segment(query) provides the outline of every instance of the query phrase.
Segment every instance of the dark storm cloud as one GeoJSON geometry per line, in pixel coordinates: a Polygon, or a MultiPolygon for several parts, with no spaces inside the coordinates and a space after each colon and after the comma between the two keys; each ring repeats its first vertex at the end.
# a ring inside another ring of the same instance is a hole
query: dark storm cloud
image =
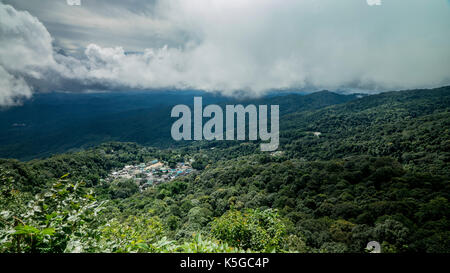
{"type": "Polygon", "coordinates": [[[168,25],[157,11],[155,6],[156,1],[133,0],[129,1],[109,0],[83,0],[81,6],[68,6],[65,0],[41,0],[37,1],[21,0],[4,0],[4,4],[9,4],[20,10],[28,11],[45,25],[58,46],[63,46],[66,50],[74,52],[82,50],[90,43],[96,43],[103,46],[111,47],[121,45],[126,46],[127,50],[136,51],[151,47],[161,47],[167,44],[173,46],[179,45],[184,43],[187,33],[168,25]]]}

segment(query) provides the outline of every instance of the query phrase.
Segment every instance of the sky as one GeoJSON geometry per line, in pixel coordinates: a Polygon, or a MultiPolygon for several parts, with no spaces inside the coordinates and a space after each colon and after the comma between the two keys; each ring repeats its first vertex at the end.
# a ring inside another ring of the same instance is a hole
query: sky
{"type": "Polygon", "coordinates": [[[450,84],[450,1],[446,0],[243,0],[83,0],[77,5],[78,0],[0,0],[0,106],[18,106],[38,92],[84,92],[114,90],[197,89],[229,95],[243,94],[259,96],[269,91],[289,89],[311,91],[327,89],[332,91],[376,93],[381,91],[436,87],[450,84]]]}

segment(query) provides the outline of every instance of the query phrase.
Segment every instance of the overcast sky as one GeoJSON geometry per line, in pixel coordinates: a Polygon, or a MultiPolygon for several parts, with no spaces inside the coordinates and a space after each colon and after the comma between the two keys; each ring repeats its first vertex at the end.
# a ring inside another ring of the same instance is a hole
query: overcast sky
{"type": "Polygon", "coordinates": [[[61,91],[116,90],[169,88],[185,89],[189,88],[231,94],[238,91],[258,95],[270,90],[293,88],[311,91],[325,89],[364,92],[436,87],[450,84],[450,2],[446,0],[194,0],[134,0],[130,1],[112,0],[81,0],[81,6],[69,6],[66,0],[0,0],[0,105],[17,105],[37,92],[61,91]]]}

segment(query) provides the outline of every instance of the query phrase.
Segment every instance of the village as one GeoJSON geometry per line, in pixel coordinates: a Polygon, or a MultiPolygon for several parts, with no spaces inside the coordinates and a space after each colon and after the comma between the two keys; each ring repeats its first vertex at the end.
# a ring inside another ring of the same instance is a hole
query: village
{"type": "Polygon", "coordinates": [[[106,178],[106,182],[111,182],[115,180],[126,179],[124,180],[130,179],[134,180],[139,187],[141,191],[147,188],[158,184],[167,182],[172,180],[180,176],[184,176],[193,172],[193,170],[190,163],[178,162],[174,168],[171,168],[158,160],[154,160],[147,163],[143,163],[136,165],[126,165],[123,169],[114,171],[106,178]]]}

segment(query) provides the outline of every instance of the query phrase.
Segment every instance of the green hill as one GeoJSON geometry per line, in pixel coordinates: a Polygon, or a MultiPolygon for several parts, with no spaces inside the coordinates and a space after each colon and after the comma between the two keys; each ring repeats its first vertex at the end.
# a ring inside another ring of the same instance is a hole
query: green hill
{"type": "Polygon", "coordinates": [[[91,149],[25,162],[4,159],[0,164],[2,220],[0,226],[1,252],[52,252],[73,251],[74,247],[81,251],[168,252],[193,251],[208,252],[265,251],[288,252],[364,252],[368,241],[379,241],[383,252],[450,252],[450,187],[449,158],[450,86],[436,89],[390,92],[360,97],[348,97],[325,92],[304,96],[289,95],[280,97],[262,98],[259,102],[284,105],[280,122],[280,153],[260,153],[258,142],[217,141],[209,142],[188,142],[180,146],[157,148],[131,143],[106,143],[91,149]],[[196,172],[140,191],[133,179],[107,182],[103,179],[114,169],[156,159],[168,164],[192,160],[196,172]],[[88,194],[75,182],[85,180],[88,194]]]}

